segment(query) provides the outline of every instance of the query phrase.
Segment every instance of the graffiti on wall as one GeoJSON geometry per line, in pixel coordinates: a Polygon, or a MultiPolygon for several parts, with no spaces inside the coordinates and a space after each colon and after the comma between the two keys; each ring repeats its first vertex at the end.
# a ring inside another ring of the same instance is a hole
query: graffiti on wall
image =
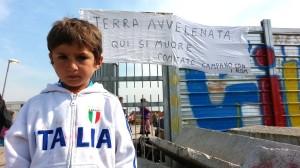
{"type": "MultiPolygon", "coordinates": [[[[225,130],[229,128],[242,127],[247,121],[243,119],[243,109],[248,110],[244,107],[250,106],[247,104],[256,103],[256,105],[259,101],[259,97],[257,93],[258,88],[257,84],[253,83],[245,83],[231,84],[226,86],[226,84],[222,83],[218,86],[212,89],[213,86],[208,86],[206,82],[187,81],[187,86],[188,92],[193,93],[189,95],[189,100],[191,105],[191,109],[195,118],[197,118],[197,124],[199,127],[217,130],[225,130]],[[211,99],[212,93],[211,95],[209,89],[214,90],[215,89],[223,93],[221,100],[217,103],[211,99]]],[[[202,72],[198,71],[189,70],[185,70],[185,75],[187,80],[192,79],[206,79],[206,74],[202,72]]],[[[226,78],[226,75],[219,75],[219,78],[226,78]]]]}
{"type": "Polygon", "coordinates": [[[300,125],[300,113],[299,104],[300,100],[299,95],[299,72],[298,68],[300,63],[299,60],[300,56],[300,37],[299,35],[294,37],[295,40],[291,40],[291,36],[287,36],[286,39],[281,36],[280,35],[280,39],[289,42],[289,44],[293,44],[297,46],[292,47],[288,46],[281,46],[280,49],[280,53],[277,54],[283,55],[283,59],[281,61],[281,65],[283,69],[281,74],[283,79],[284,79],[281,86],[282,88],[282,99],[284,103],[284,109],[287,120],[287,126],[294,127],[299,127],[300,125]]]}
{"type": "Polygon", "coordinates": [[[223,130],[250,125],[276,125],[276,118],[282,118],[284,122],[281,126],[285,126],[300,127],[299,92],[299,75],[298,68],[300,64],[299,60],[300,56],[300,36],[274,36],[274,44],[295,44],[299,45],[291,49],[291,47],[279,46],[280,52],[276,48],[275,52],[273,48],[266,48],[262,46],[249,44],[249,51],[254,55],[253,60],[254,65],[258,70],[264,72],[255,74],[256,81],[249,81],[249,80],[233,82],[229,80],[225,80],[230,76],[219,74],[216,81],[209,81],[210,75],[199,71],[189,70],[184,70],[186,80],[186,86],[189,93],[189,102],[195,121],[190,123],[196,123],[198,127],[216,130],[223,130]],[[274,86],[269,86],[275,83],[278,87],[278,96],[274,95],[274,86]],[[279,105],[274,105],[274,99],[278,99],[279,105]],[[295,57],[288,58],[291,55],[295,57]],[[269,83],[272,78],[273,82],[269,83]]]}

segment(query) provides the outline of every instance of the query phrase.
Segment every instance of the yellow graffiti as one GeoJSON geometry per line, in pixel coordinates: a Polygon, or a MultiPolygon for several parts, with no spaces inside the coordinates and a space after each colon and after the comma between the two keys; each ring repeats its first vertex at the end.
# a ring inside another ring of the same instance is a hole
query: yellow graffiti
{"type": "Polygon", "coordinates": [[[178,94],[175,94],[171,95],[171,102],[170,103],[173,108],[180,108],[180,104],[179,99],[177,95],[178,94]]]}
{"type": "Polygon", "coordinates": [[[177,75],[179,74],[173,73],[170,75],[170,85],[173,87],[177,87],[177,85],[178,85],[180,81],[180,77],[177,75]]]}
{"type": "Polygon", "coordinates": [[[181,120],[179,116],[177,111],[173,111],[174,113],[173,112],[174,116],[173,114],[171,121],[171,126],[172,132],[179,133],[180,129],[180,124],[181,120]]]}
{"type": "MultiPolygon", "coordinates": [[[[285,79],[294,78],[294,79],[298,78],[297,65],[297,63],[295,62],[288,62],[284,64],[284,68],[283,73],[285,79]]],[[[294,115],[299,115],[299,105],[297,104],[288,104],[288,111],[289,115],[291,115],[290,119],[291,123],[291,126],[295,127],[299,127],[300,125],[300,118],[298,117],[291,117],[294,115]]],[[[284,80],[284,85],[287,91],[298,90],[299,88],[298,80],[284,80]]],[[[298,102],[299,100],[298,92],[286,92],[286,101],[289,102],[298,102]]]]}

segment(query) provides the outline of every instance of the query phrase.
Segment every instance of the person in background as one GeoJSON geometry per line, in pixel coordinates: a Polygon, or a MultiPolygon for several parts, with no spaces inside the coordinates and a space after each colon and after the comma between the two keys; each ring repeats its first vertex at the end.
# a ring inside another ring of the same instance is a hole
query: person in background
{"type": "MultiPolygon", "coordinates": [[[[127,120],[128,118],[128,114],[126,109],[123,109],[124,114],[126,118],[127,120]]],[[[119,99],[119,100],[121,104],[121,106],[124,102],[124,98],[120,96],[119,99]]]]}
{"type": "Polygon", "coordinates": [[[0,137],[0,146],[3,146],[3,143],[5,135],[13,123],[12,111],[7,110],[5,102],[1,94],[0,95],[0,134],[1,132],[0,137]]]}
{"type": "MultiPolygon", "coordinates": [[[[127,123],[127,125],[130,130],[131,133],[132,131],[132,130],[129,124],[128,110],[127,112],[127,110],[123,108],[124,115],[127,123]]],[[[124,101],[124,98],[120,96],[119,99],[119,100],[121,104],[122,105],[124,101]]]]}
{"type": "Polygon", "coordinates": [[[117,97],[104,89],[102,84],[98,83],[93,83],[90,78],[96,70],[100,68],[103,59],[102,54],[102,34],[96,26],[86,21],[75,18],[65,18],[54,23],[47,37],[50,62],[60,80],[56,83],[47,85],[46,89],[42,90],[40,94],[33,97],[28,100],[21,109],[13,125],[5,138],[5,147],[6,167],[20,168],[39,167],[78,167],[85,168],[89,167],[114,168],[124,167],[128,168],[137,166],[134,146],[131,137],[130,132],[124,119],[122,107],[117,97]]]}
{"type": "Polygon", "coordinates": [[[142,105],[140,106],[141,120],[140,134],[144,135],[145,133],[148,138],[148,134],[150,134],[150,112],[151,114],[149,107],[145,106],[144,103],[148,101],[144,98],[143,98],[141,99],[140,100],[140,101],[142,105]]]}
{"type": "Polygon", "coordinates": [[[124,98],[120,96],[119,99],[120,103],[122,104],[124,100],[124,98]]]}
{"type": "Polygon", "coordinates": [[[158,137],[161,137],[159,138],[164,139],[164,116],[160,117],[159,122],[159,124],[158,131],[159,129],[158,133],[158,137]]]}
{"type": "Polygon", "coordinates": [[[154,132],[154,134],[155,136],[158,129],[158,123],[159,117],[155,111],[153,115],[152,113],[152,121],[151,121],[153,130],[154,132]]]}
{"type": "Polygon", "coordinates": [[[152,126],[154,127],[158,127],[158,123],[159,117],[156,112],[152,115],[152,126]]]}

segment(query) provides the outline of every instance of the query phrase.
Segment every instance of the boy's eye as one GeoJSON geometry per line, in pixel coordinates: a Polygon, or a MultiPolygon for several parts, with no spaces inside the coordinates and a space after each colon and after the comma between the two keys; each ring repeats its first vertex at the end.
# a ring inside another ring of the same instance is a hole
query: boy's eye
{"type": "Polygon", "coordinates": [[[77,58],[82,61],[83,61],[87,59],[88,59],[88,57],[84,55],[82,55],[77,58]]]}
{"type": "Polygon", "coordinates": [[[63,60],[67,59],[67,56],[63,55],[59,55],[58,58],[59,59],[63,60]]]}

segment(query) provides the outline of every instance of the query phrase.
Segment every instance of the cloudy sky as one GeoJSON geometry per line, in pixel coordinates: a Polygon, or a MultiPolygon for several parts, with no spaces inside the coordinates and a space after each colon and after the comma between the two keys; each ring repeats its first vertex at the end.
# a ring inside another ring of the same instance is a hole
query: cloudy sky
{"type": "Polygon", "coordinates": [[[6,85],[4,97],[6,101],[25,101],[37,94],[45,87],[47,83],[55,83],[58,79],[49,61],[46,43],[46,36],[53,22],[64,17],[79,17],[79,8],[110,10],[119,10],[143,12],[166,12],[175,14],[184,19],[201,24],[211,26],[260,26],[260,21],[264,19],[271,19],[272,27],[283,28],[300,28],[300,23],[298,19],[300,15],[300,1],[295,0],[204,0],[122,0],[40,0],[0,0],[0,88],[2,92],[8,59],[16,59],[20,61],[20,64],[11,64],[6,85]]]}

